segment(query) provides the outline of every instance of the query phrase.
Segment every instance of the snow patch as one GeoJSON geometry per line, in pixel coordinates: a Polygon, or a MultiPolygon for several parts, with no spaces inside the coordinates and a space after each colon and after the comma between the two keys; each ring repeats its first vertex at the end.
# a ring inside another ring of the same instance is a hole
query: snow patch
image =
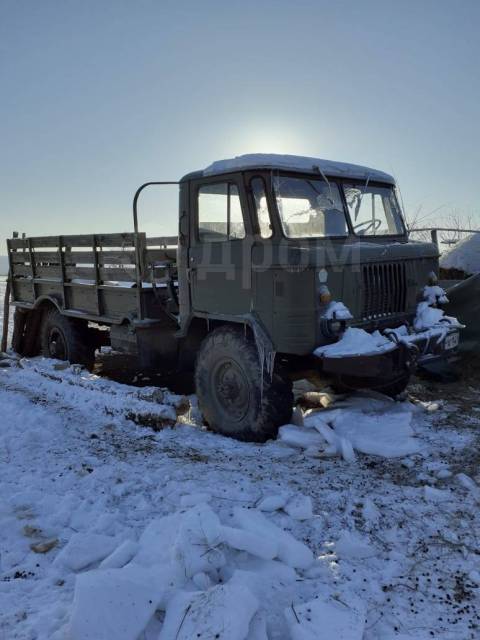
{"type": "Polygon", "coordinates": [[[338,342],[318,347],[313,351],[314,355],[321,357],[339,358],[347,356],[366,355],[384,353],[394,350],[397,346],[390,340],[376,331],[369,333],[362,329],[352,327],[348,327],[338,342]]]}
{"type": "Polygon", "coordinates": [[[468,236],[456,244],[442,255],[440,259],[440,266],[444,269],[453,269],[461,271],[468,275],[472,275],[480,273],[480,233],[475,233],[468,236]]]}
{"type": "Polygon", "coordinates": [[[318,598],[305,603],[291,606],[285,610],[285,615],[292,640],[362,640],[364,634],[366,610],[364,603],[359,600],[347,603],[331,598],[328,602],[318,598]]]}
{"type": "Polygon", "coordinates": [[[291,155],[257,153],[255,154],[246,154],[230,159],[215,161],[204,170],[204,175],[209,175],[245,169],[252,167],[260,167],[273,169],[278,168],[290,169],[303,172],[314,172],[328,176],[337,177],[348,177],[362,180],[366,179],[395,184],[394,178],[389,174],[364,166],[310,157],[291,155]]]}

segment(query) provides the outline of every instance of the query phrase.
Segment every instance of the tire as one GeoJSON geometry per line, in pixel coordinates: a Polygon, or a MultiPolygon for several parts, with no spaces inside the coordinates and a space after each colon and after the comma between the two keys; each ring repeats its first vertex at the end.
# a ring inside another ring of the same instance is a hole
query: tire
{"type": "Polygon", "coordinates": [[[32,310],[16,309],[14,313],[12,341],[12,349],[21,356],[30,357],[37,356],[40,350],[39,335],[42,313],[37,310],[32,310]]]}
{"type": "Polygon", "coordinates": [[[395,381],[380,387],[376,388],[376,390],[392,398],[394,398],[401,394],[406,388],[409,382],[410,378],[410,373],[404,375],[395,381]]]}
{"type": "Polygon", "coordinates": [[[350,393],[353,391],[361,389],[369,389],[377,391],[392,398],[396,397],[404,391],[409,383],[410,377],[410,373],[404,373],[398,378],[388,382],[382,383],[374,380],[351,377],[342,376],[333,382],[332,386],[336,392],[343,393],[350,393]]]}
{"type": "Polygon", "coordinates": [[[195,385],[200,409],[209,427],[215,432],[244,441],[263,442],[277,435],[279,426],[289,422],[292,413],[293,397],[291,381],[275,370],[272,376],[262,368],[256,346],[244,333],[242,329],[224,325],[213,331],[204,339],[197,355],[195,371],[195,385]]]}
{"type": "Polygon", "coordinates": [[[15,309],[13,320],[12,347],[13,350],[20,355],[24,355],[23,351],[24,333],[26,321],[26,314],[23,310],[19,309],[15,309]]]}
{"type": "Polygon", "coordinates": [[[90,369],[93,366],[95,354],[95,349],[90,339],[86,323],[78,320],[69,318],[63,315],[56,309],[49,309],[44,314],[41,325],[40,334],[40,343],[42,355],[46,357],[57,359],[83,365],[90,369]]]}

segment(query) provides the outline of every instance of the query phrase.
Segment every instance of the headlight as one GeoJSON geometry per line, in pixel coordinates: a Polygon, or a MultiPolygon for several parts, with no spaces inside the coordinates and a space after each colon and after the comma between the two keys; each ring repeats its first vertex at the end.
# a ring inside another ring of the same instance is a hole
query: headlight
{"type": "Polygon", "coordinates": [[[323,318],[321,321],[321,331],[324,336],[329,339],[334,339],[339,337],[346,329],[346,320],[330,319],[323,318]]]}

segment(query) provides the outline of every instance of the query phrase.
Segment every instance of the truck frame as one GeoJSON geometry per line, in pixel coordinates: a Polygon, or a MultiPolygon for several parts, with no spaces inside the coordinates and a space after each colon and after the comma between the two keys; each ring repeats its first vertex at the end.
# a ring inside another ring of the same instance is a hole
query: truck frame
{"type": "MultiPolygon", "coordinates": [[[[344,357],[314,357],[315,347],[337,342],[349,326],[370,332],[405,327],[410,331],[424,286],[434,281],[438,265],[438,249],[431,243],[410,242],[396,201],[394,180],[388,174],[364,167],[295,156],[273,156],[259,154],[217,162],[206,169],[185,175],[180,181],[147,182],[138,189],[133,200],[134,232],[14,238],[7,240],[12,304],[16,306],[12,348],[26,356],[42,355],[92,366],[96,349],[107,338],[113,348],[137,356],[143,367],[164,373],[193,372],[201,411],[212,430],[241,439],[261,441],[274,436],[279,426],[289,421],[293,407],[292,378],[297,370],[325,374],[340,388],[375,388],[394,396],[406,387],[410,373],[421,359],[451,357],[455,350],[420,333],[413,341],[399,341],[389,352],[352,354],[344,357]],[[149,238],[138,229],[138,198],[146,187],[179,184],[179,235],[149,238]],[[331,308],[348,310],[339,314],[331,308]]],[[[459,334],[453,326],[447,334],[459,334]]]]}

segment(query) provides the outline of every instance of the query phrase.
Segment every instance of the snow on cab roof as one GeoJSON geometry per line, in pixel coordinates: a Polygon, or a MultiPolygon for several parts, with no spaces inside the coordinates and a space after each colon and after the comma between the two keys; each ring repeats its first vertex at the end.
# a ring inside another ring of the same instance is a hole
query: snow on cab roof
{"type": "Polygon", "coordinates": [[[316,158],[292,155],[268,154],[246,154],[230,159],[215,161],[202,172],[205,176],[252,168],[285,169],[293,171],[322,173],[332,177],[343,177],[364,180],[380,181],[395,184],[394,178],[389,174],[364,166],[316,158]]]}

